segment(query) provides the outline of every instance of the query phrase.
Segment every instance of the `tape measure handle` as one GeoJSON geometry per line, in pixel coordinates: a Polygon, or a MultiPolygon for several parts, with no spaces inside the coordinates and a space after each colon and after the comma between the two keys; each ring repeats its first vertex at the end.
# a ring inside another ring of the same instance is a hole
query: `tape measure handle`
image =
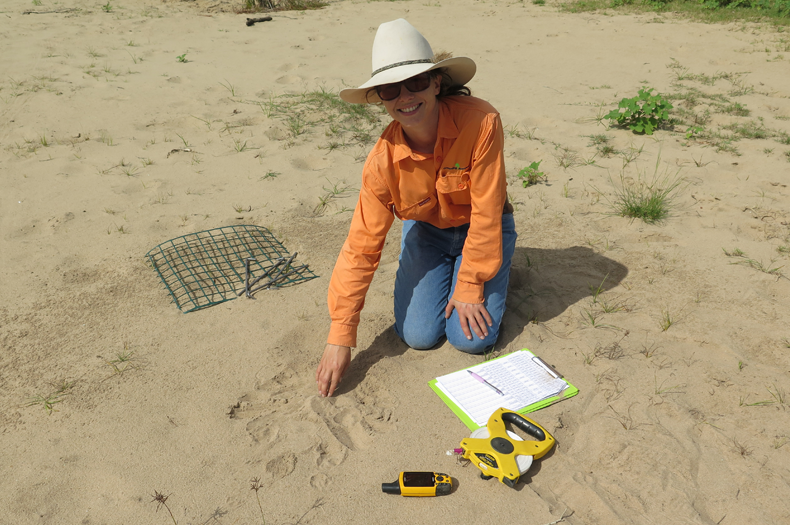
{"type": "Polygon", "coordinates": [[[503,420],[511,423],[539,441],[543,441],[546,439],[546,435],[542,429],[529,421],[519,414],[514,412],[505,412],[501,415],[503,420]]]}

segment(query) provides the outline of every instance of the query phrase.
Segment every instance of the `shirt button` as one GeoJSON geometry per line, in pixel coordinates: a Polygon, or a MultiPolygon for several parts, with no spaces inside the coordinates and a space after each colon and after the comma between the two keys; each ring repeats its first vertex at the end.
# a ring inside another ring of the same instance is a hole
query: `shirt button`
{"type": "Polygon", "coordinates": [[[462,183],[461,182],[458,186],[459,189],[464,189],[465,187],[466,186],[462,183]]]}
{"type": "Polygon", "coordinates": [[[437,156],[436,159],[437,163],[440,164],[442,163],[443,159],[441,156],[437,156]]]}

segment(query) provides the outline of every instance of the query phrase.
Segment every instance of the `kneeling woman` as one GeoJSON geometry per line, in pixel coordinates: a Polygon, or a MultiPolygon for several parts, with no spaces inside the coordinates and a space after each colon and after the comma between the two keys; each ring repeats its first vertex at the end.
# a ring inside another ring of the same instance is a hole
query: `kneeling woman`
{"type": "Polygon", "coordinates": [[[510,267],[516,239],[512,208],[507,201],[502,124],[498,113],[488,102],[472,97],[466,85],[477,69],[472,59],[461,57],[436,61],[428,41],[407,21],[400,19],[380,25],[373,43],[373,77],[359,88],[340,91],[340,98],[351,103],[382,103],[394,121],[387,127],[369,155],[363,169],[362,186],[349,233],[336,264],[329,287],[328,304],[332,322],[326,346],[316,376],[320,396],[332,395],[348,366],[366,293],[379,262],[386,235],[396,216],[403,221],[401,252],[394,290],[395,331],[411,348],[429,349],[445,338],[460,351],[480,354],[496,342],[505,305],[510,267]]]}

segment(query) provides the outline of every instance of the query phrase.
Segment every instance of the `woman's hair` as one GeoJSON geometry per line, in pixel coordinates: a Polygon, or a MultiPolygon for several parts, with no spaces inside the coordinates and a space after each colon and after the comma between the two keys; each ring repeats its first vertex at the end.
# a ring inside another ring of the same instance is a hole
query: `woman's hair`
{"type": "Polygon", "coordinates": [[[448,96],[471,96],[471,89],[467,86],[454,84],[452,78],[444,71],[444,67],[431,72],[441,77],[440,91],[436,98],[448,96]]]}
{"type": "MultiPolygon", "coordinates": [[[[446,68],[440,68],[431,72],[436,75],[441,75],[441,82],[440,91],[437,97],[454,96],[471,96],[471,92],[470,88],[464,85],[460,85],[454,84],[453,80],[447,72],[446,68]]],[[[442,51],[434,54],[433,61],[435,63],[454,57],[451,52],[442,51]]]]}

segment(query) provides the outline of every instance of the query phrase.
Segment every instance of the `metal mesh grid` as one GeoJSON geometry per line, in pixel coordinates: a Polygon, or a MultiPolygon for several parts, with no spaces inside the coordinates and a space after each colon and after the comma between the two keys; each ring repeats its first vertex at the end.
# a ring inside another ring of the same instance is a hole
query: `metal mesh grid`
{"type": "MultiPolygon", "coordinates": [[[[279,258],[289,259],[290,254],[267,228],[251,225],[238,225],[213,229],[190,234],[166,241],[148,252],[147,256],[179,309],[186,313],[236,298],[245,285],[245,258],[255,258],[250,263],[251,278],[273,268],[279,258]]],[[[294,260],[291,264],[292,273],[279,280],[277,286],[284,286],[312,279],[317,277],[306,265],[298,266],[294,260]]]]}

